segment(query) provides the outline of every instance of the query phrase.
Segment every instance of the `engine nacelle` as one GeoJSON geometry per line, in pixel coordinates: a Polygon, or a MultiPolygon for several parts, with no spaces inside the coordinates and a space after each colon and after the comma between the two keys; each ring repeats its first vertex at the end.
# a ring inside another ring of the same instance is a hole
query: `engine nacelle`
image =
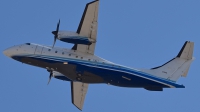
{"type": "Polygon", "coordinates": [[[90,38],[83,36],[82,36],[75,32],[65,31],[59,31],[58,34],[58,39],[64,42],[76,44],[77,44],[91,45],[92,44],[92,40],[90,38]]]}
{"type": "Polygon", "coordinates": [[[71,80],[67,78],[67,77],[60,73],[55,71],[53,71],[53,77],[57,79],[59,79],[65,81],[71,81],[71,80]]]}

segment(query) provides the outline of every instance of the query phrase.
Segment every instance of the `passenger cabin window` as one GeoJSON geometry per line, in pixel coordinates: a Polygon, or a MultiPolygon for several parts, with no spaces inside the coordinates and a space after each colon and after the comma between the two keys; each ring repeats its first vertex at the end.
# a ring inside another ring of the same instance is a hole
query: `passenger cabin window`
{"type": "Polygon", "coordinates": [[[78,58],[78,56],[75,57],[78,58]]]}
{"type": "Polygon", "coordinates": [[[87,59],[90,61],[92,59],[87,59]]]}
{"type": "Polygon", "coordinates": [[[62,55],[64,55],[64,52],[62,52],[62,55]]]}
{"type": "Polygon", "coordinates": [[[51,51],[51,49],[48,49],[48,51],[51,51]]]}
{"type": "Polygon", "coordinates": [[[83,59],[83,57],[80,58],[83,59]]]}
{"type": "Polygon", "coordinates": [[[55,51],[56,54],[58,51],[55,51]]]}
{"type": "Polygon", "coordinates": [[[71,54],[68,55],[71,56],[71,54]]]}

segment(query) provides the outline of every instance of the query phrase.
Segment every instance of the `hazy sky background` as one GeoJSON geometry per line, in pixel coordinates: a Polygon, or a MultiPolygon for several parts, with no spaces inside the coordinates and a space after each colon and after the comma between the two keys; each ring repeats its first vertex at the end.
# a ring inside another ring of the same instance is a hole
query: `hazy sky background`
{"type": "MultiPolygon", "coordinates": [[[[138,68],[149,68],[161,65],[172,58],[177,55],[182,46],[186,40],[195,41],[195,46],[194,55],[196,58],[192,65],[187,78],[180,78],[177,83],[186,85],[186,89],[166,89],[162,92],[153,92],[143,89],[114,87],[103,84],[90,85],[88,91],[84,105],[83,112],[170,112],[200,112],[200,56],[200,0],[112,0],[100,0],[99,13],[98,41],[95,54],[110,61],[127,66],[138,68]]],[[[50,32],[56,29],[56,25],[60,17],[61,20],[60,30],[67,30],[76,31],[86,3],[92,0],[2,0],[0,4],[0,37],[1,39],[0,52],[11,46],[24,43],[29,42],[47,45],[52,45],[53,41],[53,36],[50,32]]],[[[46,70],[39,68],[23,64],[8,58],[2,54],[0,56],[1,63],[0,64],[1,69],[0,82],[0,111],[3,112],[66,112],[80,112],[71,102],[71,96],[70,83],[62,81],[53,78],[51,82],[47,87],[47,83],[49,74],[46,70]]],[[[56,46],[70,48],[73,45],[57,41],[56,46]]]]}

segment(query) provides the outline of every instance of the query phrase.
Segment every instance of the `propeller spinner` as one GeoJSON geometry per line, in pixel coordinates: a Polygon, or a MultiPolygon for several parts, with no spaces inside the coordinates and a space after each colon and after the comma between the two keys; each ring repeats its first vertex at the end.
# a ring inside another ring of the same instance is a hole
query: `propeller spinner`
{"type": "Polygon", "coordinates": [[[53,48],[55,44],[57,39],[58,39],[58,35],[60,23],[60,18],[59,21],[57,24],[57,26],[56,31],[52,31],[52,34],[54,34],[54,42],[52,48],[53,48]]]}

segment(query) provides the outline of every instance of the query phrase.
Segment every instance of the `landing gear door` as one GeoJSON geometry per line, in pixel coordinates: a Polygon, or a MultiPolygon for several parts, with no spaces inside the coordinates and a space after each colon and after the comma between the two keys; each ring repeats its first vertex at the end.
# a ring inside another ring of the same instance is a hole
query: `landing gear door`
{"type": "Polygon", "coordinates": [[[40,55],[42,54],[43,47],[42,46],[38,46],[37,44],[35,51],[34,55],[35,54],[40,55]]]}

